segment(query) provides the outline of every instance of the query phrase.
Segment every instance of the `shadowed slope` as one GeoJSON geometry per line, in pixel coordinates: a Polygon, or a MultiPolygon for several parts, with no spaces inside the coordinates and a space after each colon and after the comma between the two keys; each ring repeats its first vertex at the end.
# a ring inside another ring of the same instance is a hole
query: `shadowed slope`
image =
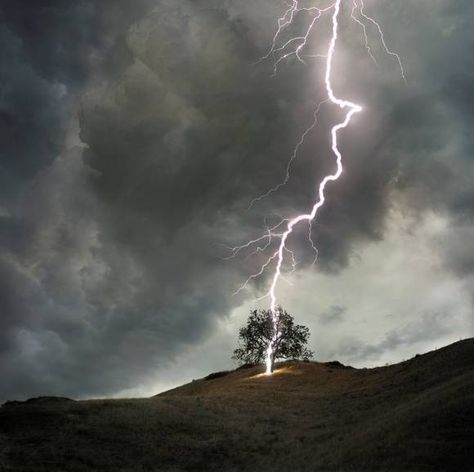
{"type": "Polygon", "coordinates": [[[355,369],[319,363],[288,362],[279,365],[273,377],[262,376],[262,368],[241,369],[209,380],[199,380],[149,399],[49,403],[45,402],[3,407],[0,411],[0,470],[71,471],[99,470],[109,471],[248,470],[297,471],[348,470],[472,470],[470,459],[474,441],[474,339],[469,339],[392,366],[373,369],[355,369]]]}

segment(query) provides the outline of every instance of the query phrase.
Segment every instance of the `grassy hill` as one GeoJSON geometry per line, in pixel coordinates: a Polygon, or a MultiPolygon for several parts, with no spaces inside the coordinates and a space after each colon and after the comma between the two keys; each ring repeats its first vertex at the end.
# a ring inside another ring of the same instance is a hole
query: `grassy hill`
{"type": "Polygon", "coordinates": [[[468,339],[393,366],[370,369],[354,369],[335,364],[293,362],[281,363],[272,377],[261,375],[262,368],[255,367],[212,376],[209,380],[202,379],[148,399],[120,400],[71,401],[66,399],[47,399],[4,405],[0,410],[0,471],[115,471],[361,471],[440,470],[474,471],[474,339],[468,339]]]}

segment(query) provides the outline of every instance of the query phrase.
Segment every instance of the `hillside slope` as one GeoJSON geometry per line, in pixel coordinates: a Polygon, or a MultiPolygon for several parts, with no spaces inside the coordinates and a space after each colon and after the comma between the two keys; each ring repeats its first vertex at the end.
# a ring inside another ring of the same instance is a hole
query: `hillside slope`
{"type": "Polygon", "coordinates": [[[272,377],[261,375],[261,368],[242,369],[210,380],[199,380],[149,399],[85,401],[48,400],[2,406],[0,410],[0,471],[25,471],[271,471],[449,470],[458,471],[474,470],[472,456],[474,445],[474,339],[468,339],[393,366],[371,369],[352,369],[330,364],[293,362],[281,364],[272,377]]]}

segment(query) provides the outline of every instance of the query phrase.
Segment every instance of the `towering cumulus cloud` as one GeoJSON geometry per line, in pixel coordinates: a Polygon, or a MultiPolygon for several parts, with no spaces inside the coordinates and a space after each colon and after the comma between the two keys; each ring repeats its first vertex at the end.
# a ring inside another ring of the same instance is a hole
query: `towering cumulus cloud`
{"type": "MultiPolygon", "coordinates": [[[[86,1],[79,2],[6,0],[0,8],[1,63],[0,262],[0,397],[4,399],[46,394],[78,396],[110,394],[145,383],[157,371],[166,379],[167,368],[186,347],[200,344],[232,310],[263,288],[256,284],[237,297],[230,296],[260,261],[252,259],[225,261],[226,248],[261,232],[266,214],[288,214],[306,207],[313,197],[312,182],[332,169],[333,162],[326,135],[336,116],[329,115],[301,150],[288,186],[246,211],[250,200],[281,181],[295,142],[311,120],[323,68],[316,61],[307,66],[291,62],[272,79],[272,66],[254,64],[267,50],[282,6],[273,1],[86,1]]],[[[340,185],[328,191],[328,201],[317,225],[320,273],[335,278],[349,267],[355,248],[391,239],[387,216],[395,205],[422,219],[428,213],[450,224],[445,239],[432,242],[453,280],[474,281],[472,161],[472,106],[464,98],[473,96],[470,22],[474,17],[472,2],[378,2],[365,3],[384,23],[387,34],[405,59],[409,86],[400,81],[397,68],[380,54],[381,67],[375,68],[359,40],[361,32],[348,22],[341,34],[341,49],[335,60],[335,87],[344,95],[364,102],[364,116],[340,139],[348,157],[340,185]],[[357,87],[347,78],[357,75],[357,87]]],[[[362,358],[391,343],[381,338],[373,346],[341,345],[339,352],[362,358]]],[[[344,315],[330,325],[351,322],[351,306],[337,299],[333,306],[344,306],[344,315]]],[[[302,270],[313,261],[303,243],[299,248],[302,270]]],[[[330,304],[314,320],[330,316],[330,304]]],[[[200,362],[206,372],[206,354],[200,362]]],[[[416,324],[420,339],[424,331],[416,324]]]]}

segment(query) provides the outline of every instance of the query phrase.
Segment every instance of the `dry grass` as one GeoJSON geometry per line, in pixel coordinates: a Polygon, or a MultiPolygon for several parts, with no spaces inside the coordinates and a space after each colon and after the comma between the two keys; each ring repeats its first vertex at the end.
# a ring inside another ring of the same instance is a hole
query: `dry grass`
{"type": "Polygon", "coordinates": [[[243,369],[209,380],[199,380],[150,399],[44,403],[2,407],[0,411],[0,471],[56,471],[267,471],[451,470],[455,471],[474,470],[471,451],[474,446],[474,340],[470,339],[393,366],[374,369],[345,369],[318,363],[284,363],[270,378],[262,374],[259,368],[243,369]]]}

